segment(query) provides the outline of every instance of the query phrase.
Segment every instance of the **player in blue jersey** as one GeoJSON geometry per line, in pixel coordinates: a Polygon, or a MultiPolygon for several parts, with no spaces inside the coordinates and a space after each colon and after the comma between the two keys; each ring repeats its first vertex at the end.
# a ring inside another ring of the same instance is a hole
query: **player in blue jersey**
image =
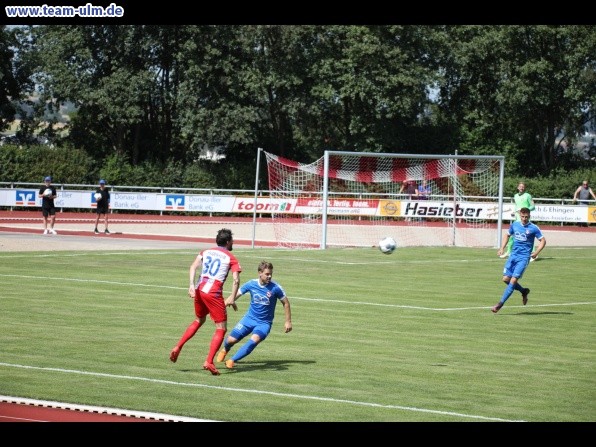
{"type": "Polygon", "coordinates": [[[217,355],[217,362],[223,362],[227,354],[234,345],[250,334],[252,334],[250,338],[237,352],[233,357],[224,363],[227,368],[232,369],[238,361],[249,355],[269,334],[273,322],[276,305],[278,300],[282,303],[285,315],[284,329],[286,334],[292,330],[290,302],[283,289],[280,285],[272,281],[273,265],[266,261],[260,261],[258,268],[258,278],[250,280],[241,286],[236,296],[230,296],[225,301],[226,306],[231,306],[236,310],[236,300],[245,293],[250,293],[250,304],[247,312],[231,331],[224,343],[223,348],[217,355]]]}
{"type": "Polygon", "coordinates": [[[531,259],[535,259],[546,245],[546,240],[538,226],[530,222],[530,211],[527,207],[523,207],[519,211],[520,220],[511,223],[509,230],[506,234],[501,247],[498,251],[499,257],[505,252],[510,237],[513,237],[515,241],[513,245],[511,253],[504,267],[502,280],[507,286],[499,302],[491,309],[493,313],[497,313],[516,289],[521,292],[523,305],[527,304],[530,289],[522,287],[519,282],[531,259]],[[533,252],[535,239],[540,241],[533,252]]]}

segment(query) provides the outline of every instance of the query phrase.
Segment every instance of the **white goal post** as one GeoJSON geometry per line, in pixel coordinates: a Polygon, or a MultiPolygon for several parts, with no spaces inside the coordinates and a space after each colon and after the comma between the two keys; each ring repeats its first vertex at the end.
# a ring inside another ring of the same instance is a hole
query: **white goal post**
{"type": "Polygon", "coordinates": [[[438,246],[499,247],[502,237],[504,156],[430,155],[325,151],[324,156],[310,164],[304,164],[265,152],[267,164],[273,226],[277,245],[285,247],[312,248],[376,246],[383,237],[392,236],[400,246],[438,246]],[[429,189],[430,194],[423,196],[420,192],[423,180],[429,189]]]}

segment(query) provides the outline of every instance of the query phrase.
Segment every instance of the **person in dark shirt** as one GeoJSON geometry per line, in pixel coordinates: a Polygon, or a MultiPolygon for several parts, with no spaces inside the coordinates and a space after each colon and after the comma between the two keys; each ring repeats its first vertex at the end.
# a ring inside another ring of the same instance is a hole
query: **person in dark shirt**
{"type": "Polygon", "coordinates": [[[38,197],[42,199],[42,213],[44,225],[44,236],[49,234],[54,235],[58,234],[54,229],[56,209],[54,201],[57,196],[56,188],[51,184],[52,178],[48,175],[44,180],[44,185],[39,189],[38,197]]]}
{"type": "Polygon", "coordinates": [[[400,189],[399,193],[402,194],[406,194],[408,199],[411,200],[415,198],[416,195],[417,197],[418,191],[416,185],[414,181],[410,181],[404,180],[400,189]]]}
{"type": "Polygon", "coordinates": [[[109,191],[106,187],[106,182],[102,178],[99,182],[99,186],[96,191],[96,201],[97,205],[96,210],[96,216],[94,233],[99,234],[98,226],[100,217],[103,213],[104,217],[104,230],[105,234],[110,234],[108,227],[108,213],[109,209],[110,195],[109,191]]]}

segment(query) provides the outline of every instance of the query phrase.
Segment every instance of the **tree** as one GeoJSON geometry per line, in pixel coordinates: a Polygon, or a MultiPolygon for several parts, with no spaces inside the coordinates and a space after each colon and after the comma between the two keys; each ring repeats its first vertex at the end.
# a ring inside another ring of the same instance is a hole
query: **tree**
{"type": "Polygon", "coordinates": [[[593,118],[596,105],[596,35],[594,26],[525,26],[461,26],[444,28],[445,51],[441,53],[442,70],[445,74],[441,89],[442,110],[455,118],[461,131],[461,146],[466,151],[480,150],[505,153],[516,161],[515,166],[523,166],[526,175],[547,174],[554,168],[558,134],[563,130],[572,138],[580,133],[588,121],[593,118]]]}
{"type": "MultiPolygon", "coordinates": [[[[138,167],[147,161],[165,167],[172,162],[191,163],[213,173],[222,188],[250,184],[256,148],[306,162],[320,157],[325,149],[360,151],[419,153],[506,154],[508,171],[533,175],[548,174],[560,159],[555,158],[562,131],[571,143],[594,117],[596,94],[596,34],[593,26],[259,25],[189,25],[177,26],[88,25],[82,26],[45,25],[18,29],[18,51],[13,55],[12,74],[19,81],[15,67],[34,69],[30,85],[34,83],[41,100],[35,113],[41,116],[69,101],[76,105],[69,127],[69,145],[84,149],[97,160],[126,160],[138,167]],[[225,155],[226,163],[206,160],[204,155],[215,152],[225,155]],[[440,91],[436,98],[429,98],[430,88],[440,91]]],[[[7,54],[7,32],[0,35],[0,55],[7,54]]],[[[37,123],[31,118],[23,129],[34,129],[37,123]]]]}
{"type": "Polygon", "coordinates": [[[31,39],[36,43],[31,49],[38,61],[36,81],[43,99],[49,104],[59,105],[71,100],[78,109],[70,125],[70,143],[82,148],[98,158],[104,158],[111,154],[130,159],[134,165],[146,159],[156,159],[162,161],[183,156],[180,143],[173,137],[179,133],[173,131],[176,120],[176,91],[178,83],[177,58],[180,46],[185,39],[181,35],[181,30],[175,26],[129,26],[84,25],[80,26],[39,26],[31,29],[31,39]]]}
{"type": "Polygon", "coordinates": [[[19,30],[15,29],[10,30],[5,25],[0,25],[0,131],[4,130],[14,121],[17,110],[16,104],[22,99],[22,93],[30,85],[29,78],[29,73],[26,65],[21,63],[19,59],[15,57],[15,52],[18,42],[16,36],[19,30]]]}
{"type": "Polygon", "coordinates": [[[314,100],[311,104],[309,119],[303,121],[312,129],[302,128],[303,134],[307,135],[318,129],[323,134],[317,144],[319,157],[324,147],[339,150],[399,152],[417,151],[423,148],[415,133],[421,124],[428,101],[427,88],[433,81],[432,59],[428,57],[430,28],[410,26],[322,26],[317,29],[318,33],[311,73],[313,84],[310,94],[314,100]]]}

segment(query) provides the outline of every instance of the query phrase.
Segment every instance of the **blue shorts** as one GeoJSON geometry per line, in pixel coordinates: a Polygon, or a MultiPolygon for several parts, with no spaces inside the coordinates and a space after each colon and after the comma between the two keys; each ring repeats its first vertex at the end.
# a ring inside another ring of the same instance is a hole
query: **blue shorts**
{"type": "Polygon", "coordinates": [[[258,335],[262,341],[267,337],[270,332],[272,324],[270,323],[259,322],[249,317],[245,316],[236,324],[232,330],[229,335],[237,340],[240,340],[252,333],[258,335]]]}
{"type": "Polygon", "coordinates": [[[529,258],[521,258],[513,256],[510,256],[505,264],[503,272],[503,276],[512,277],[519,279],[523,276],[523,274],[529,263],[529,258]]]}

